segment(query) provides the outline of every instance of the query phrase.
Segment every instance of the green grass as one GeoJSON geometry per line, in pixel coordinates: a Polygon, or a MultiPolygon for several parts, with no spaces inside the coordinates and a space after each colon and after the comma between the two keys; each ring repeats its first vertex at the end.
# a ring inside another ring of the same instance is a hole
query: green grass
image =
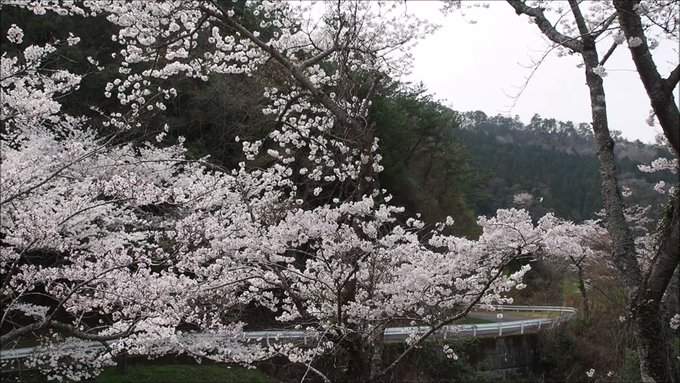
{"type": "Polygon", "coordinates": [[[256,370],[251,370],[240,367],[220,365],[188,365],[178,364],[176,365],[140,365],[128,366],[124,374],[121,374],[113,368],[109,368],[105,370],[95,379],[90,382],[97,383],[176,383],[194,382],[247,383],[273,383],[275,380],[256,370]]]}
{"type": "Polygon", "coordinates": [[[578,280],[577,278],[572,276],[573,277],[565,277],[562,282],[561,286],[563,293],[568,294],[574,295],[578,295],[579,294],[578,285],[578,280]]]}

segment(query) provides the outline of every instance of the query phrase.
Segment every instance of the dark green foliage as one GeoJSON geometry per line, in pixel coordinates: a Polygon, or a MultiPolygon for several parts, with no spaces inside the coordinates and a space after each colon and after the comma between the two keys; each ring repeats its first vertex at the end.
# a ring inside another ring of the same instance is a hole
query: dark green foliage
{"type": "Polygon", "coordinates": [[[236,366],[229,366],[212,364],[200,365],[150,365],[138,364],[127,369],[123,375],[112,368],[107,369],[95,379],[91,382],[98,383],[102,383],[115,382],[119,383],[164,382],[212,382],[235,383],[263,383],[274,382],[273,379],[256,370],[251,370],[236,366]]]}
{"type": "MultiPolygon", "coordinates": [[[[520,192],[527,192],[542,201],[529,209],[536,219],[550,210],[559,216],[578,221],[592,218],[601,208],[602,203],[598,163],[595,153],[595,142],[586,123],[576,127],[570,122],[560,122],[553,119],[543,119],[536,114],[529,125],[523,125],[520,120],[501,116],[488,117],[482,112],[465,112],[462,117],[462,128],[454,130],[454,137],[465,145],[471,156],[471,167],[491,175],[484,189],[475,202],[477,215],[493,215],[497,209],[512,206],[513,195],[520,192]]],[[[619,173],[622,185],[630,187],[634,194],[627,202],[631,205],[635,203],[645,206],[660,206],[663,196],[653,191],[653,184],[660,180],[672,183],[673,175],[643,173],[636,167],[664,155],[665,150],[660,147],[617,139],[616,143],[619,173]]]]}
{"type": "Polygon", "coordinates": [[[478,230],[467,198],[474,186],[468,165],[468,156],[465,149],[454,138],[451,134],[452,129],[458,125],[458,114],[435,101],[422,88],[410,89],[399,84],[394,84],[382,91],[374,102],[371,118],[376,125],[376,134],[380,139],[385,170],[380,175],[380,182],[394,197],[393,203],[404,207],[410,212],[420,212],[427,222],[443,221],[448,215],[455,219],[454,231],[459,234],[475,236],[478,230]]]}
{"type": "MultiPolygon", "coordinates": [[[[393,372],[388,380],[390,382],[410,382],[414,381],[425,382],[494,382],[490,374],[481,370],[484,366],[474,366],[469,356],[480,348],[480,340],[474,339],[463,339],[446,343],[457,355],[458,359],[448,359],[443,350],[443,344],[435,343],[426,343],[420,348],[408,356],[408,360],[393,372]]],[[[385,352],[388,359],[403,352],[406,346],[398,344],[393,344],[386,347],[385,352]]]]}
{"type": "Polygon", "coordinates": [[[118,100],[106,98],[104,94],[105,84],[118,76],[119,59],[110,56],[122,47],[111,39],[111,35],[116,33],[117,28],[102,17],[60,16],[50,12],[43,15],[35,15],[31,12],[13,7],[3,7],[0,23],[1,52],[13,56],[30,45],[43,45],[49,43],[53,44],[58,40],[57,51],[49,56],[45,64],[45,70],[64,69],[82,76],[79,88],[71,93],[60,96],[59,100],[65,113],[90,117],[95,124],[99,127],[100,117],[99,112],[92,110],[91,106],[96,105],[98,109],[104,112],[114,111],[118,106],[118,100]],[[24,30],[24,38],[21,44],[16,45],[6,40],[6,32],[12,24],[16,24],[24,30]],[[80,43],[70,46],[65,42],[70,33],[80,38],[80,43]],[[102,70],[88,61],[88,57],[99,62],[102,70]]]}
{"type": "Polygon", "coordinates": [[[624,365],[619,372],[616,377],[615,382],[620,383],[635,383],[640,382],[640,363],[639,359],[638,354],[635,350],[631,349],[627,349],[625,355],[624,365]]]}
{"type": "Polygon", "coordinates": [[[539,356],[538,367],[538,376],[543,375],[550,381],[572,381],[579,382],[584,380],[583,368],[572,351],[575,347],[566,329],[561,328],[547,336],[543,336],[539,338],[537,354],[539,356]],[[578,378],[574,375],[578,374],[578,378]]]}
{"type": "Polygon", "coordinates": [[[264,107],[263,86],[252,78],[222,75],[214,75],[208,82],[186,79],[178,84],[178,96],[170,101],[167,112],[163,116],[159,116],[157,125],[167,122],[173,136],[184,136],[191,155],[198,158],[209,153],[212,162],[229,167],[235,167],[239,161],[243,161],[240,142],[234,141],[237,136],[245,140],[261,139],[274,124],[273,119],[262,114],[260,110],[264,107]]]}
{"type": "MultiPolygon", "coordinates": [[[[174,363],[170,364],[147,364],[129,365],[123,373],[115,367],[106,368],[101,374],[88,382],[99,383],[178,383],[190,382],[251,383],[267,383],[276,381],[258,370],[248,369],[238,366],[229,366],[222,364],[215,364],[211,363],[199,364],[174,363]]],[[[41,383],[54,382],[38,372],[33,370],[21,373],[13,372],[3,372],[1,381],[6,382],[41,383]]]]}

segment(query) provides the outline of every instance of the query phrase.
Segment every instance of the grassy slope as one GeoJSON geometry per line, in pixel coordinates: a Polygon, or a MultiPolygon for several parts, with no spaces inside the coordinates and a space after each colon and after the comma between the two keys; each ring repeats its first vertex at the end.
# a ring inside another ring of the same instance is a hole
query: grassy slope
{"type": "Polygon", "coordinates": [[[256,370],[249,370],[244,368],[221,365],[137,365],[128,367],[125,374],[120,374],[113,368],[107,369],[94,380],[93,383],[137,383],[141,382],[150,383],[158,382],[168,383],[179,382],[183,383],[187,382],[254,383],[265,383],[276,382],[273,379],[256,370]]]}

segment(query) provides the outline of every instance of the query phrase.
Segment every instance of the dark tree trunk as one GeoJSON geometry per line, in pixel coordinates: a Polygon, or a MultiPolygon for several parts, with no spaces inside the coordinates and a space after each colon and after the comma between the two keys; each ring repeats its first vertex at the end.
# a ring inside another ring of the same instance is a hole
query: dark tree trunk
{"type": "Polygon", "coordinates": [[[662,313],[658,302],[649,301],[647,302],[639,302],[631,307],[631,312],[634,322],[634,329],[638,345],[638,350],[640,361],[640,366],[643,382],[654,382],[661,383],[678,381],[676,377],[672,374],[672,361],[669,359],[672,354],[668,353],[669,346],[663,334],[665,333],[662,321],[662,313]]]}
{"type": "MultiPolygon", "coordinates": [[[[677,374],[680,369],[678,361],[673,358],[673,352],[668,351],[672,349],[664,335],[667,331],[661,304],[672,277],[680,261],[680,232],[678,194],[676,193],[658,230],[659,248],[649,267],[649,271],[644,276],[643,283],[639,290],[632,309],[639,346],[641,369],[644,378],[648,378],[658,382],[680,381],[677,374]]],[[[614,0],[614,4],[620,24],[626,39],[637,38],[642,39],[638,46],[628,46],[638,73],[648,95],[653,109],[676,157],[680,157],[680,114],[672,91],[678,82],[680,66],[676,67],[669,77],[665,79],[661,77],[653,59],[646,39],[640,16],[633,10],[640,1],[630,1],[614,0]]]]}
{"type": "MultiPolygon", "coordinates": [[[[376,378],[378,373],[383,370],[383,364],[384,342],[384,334],[385,326],[383,325],[378,326],[376,337],[373,342],[370,370],[370,378],[376,378]]],[[[375,381],[380,383],[380,378],[375,381]]]]}
{"type": "Polygon", "coordinates": [[[673,94],[673,90],[677,84],[680,77],[680,65],[675,69],[667,79],[661,78],[647,43],[640,16],[634,10],[635,6],[639,5],[640,1],[622,0],[613,1],[621,27],[627,40],[634,37],[640,38],[642,42],[637,46],[628,46],[638,73],[650,100],[651,105],[670,144],[676,156],[680,158],[680,113],[673,94]]]}
{"type": "Polygon", "coordinates": [[[670,382],[673,378],[668,375],[668,362],[664,356],[665,340],[661,335],[659,302],[640,302],[639,299],[643,281],[637,258],[633,235],[624,215],[624,206],[619,188],[614,153],[614,144],[608,126],[604,88],[602,78],[593,71],[599,64],[595,38],[589,33],[577,2],[570,0],[570,5],[578,25],[583,45],[582,55],[585,65],[586,81],[590,91],[591,108],[601,176],[603,201],[606,213],[608,231],[612,241],[614,261],[622,277],[634,323],[634,330],[638,345],[638,351],[640,359],[641,375],[643,381],[670,382]]]}
{"type": "Polygon", "coordinates": [[[370,378],[370,362],[364,346],[358,335],[348,334],[349,340],[351,343],[351,347],[346,347],[346,351],[348,352],[348,361],[346,377],[346,382],[367,382],[370,378]]]}
{"type": "Polygon", "coordinates": [[[590,312],[589,301],[587,291],[585,284],[584,277],[583,267],[580,265],[576,267],[578,267],[579,289],[580,293],[582,297],[583,314],[585,318],[590,318],[590,312]]]}
{"type": "Polygon", "coordinates": [[[599,65],[594,39],[584,36],[584,50],[582,54],[584,60],[586,72],[586,81],[590,90],[591,109],[593,121],[592,125],[596,140],[603,201],[606,213],[608,231],[612,241],[613,247],[614,260],[621,273],[629,299],[633,298],[641,281],[640,271],[636,256],[633,235],[625,219],[624,212],[624,206],[618,183],[618,179],[614,153],[614,142],[609,132],[607,119],[605,95],[602,78],[592,70],[599,65]]]}
{"type": "Polygon", "coordinates": [[[584,50],[583,55],[586,71],[586,78],[590,91],[594,130],[598,148],[603,200],[607,218],[607,229],[611,237],[614,249],[614,261],[622,277],[635,325],[634,329],[638,345],[642,378],[644,382],[671,382],[675,380],[668,374],[670,370],[665,354],[667,340],[662,337],[660,318],[659,301],[645,301],[643,297],[645,289],[638,263],[634,243],[634,238],[623,214],[624,208],[618,184],[614,153],[614,143],[610,135],[607,122],[605,96],[601,78],[591,70],[599,65],[594,40],[589,50],[588,38],[584,38],[584,50]]]}
{"type": "Polygon", "coordinates": [[[676,194],[671,202],[657,232],[660,242],[659,247],[652,261],[634,300],[631,310],[634,319],[643,380],[659,382],[676,382],[680,381],[677,373],[680,369],[678,361],[671,356],[674,354],[666,336],[668,323],[664,321],[662,301],[674,273],[678,266],[678,261],[680,257],[680,200],[676,194]]]}

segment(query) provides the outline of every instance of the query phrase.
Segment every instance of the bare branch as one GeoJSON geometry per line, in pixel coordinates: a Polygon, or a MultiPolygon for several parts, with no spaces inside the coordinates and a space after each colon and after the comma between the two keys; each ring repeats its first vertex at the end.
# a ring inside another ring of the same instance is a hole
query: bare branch
{"type": "Polygon", "coordinates": [[[299,65],[299,70],[303,70],[319,62],[338,50],[339,46],[338,45],[334,45],[334,46],[324,51],[305,61],[299,65]]]}
{"type": "Polygon", "coordinates": [[[615,12],[614,14],[610,15],[605,21],[601,23],[601,28],[599,31],[595,31],[591,32],[591,33],[595,39],[596,38],[600,36],[601,34],[605,32],[614,21],[617,17],[615,12]]]}
{"type": "Polygon", "coordinates": [[[365,117],[368,111],[368,108],[372,98],[374,97],[377,87],[382,77],[379,72],[374,78],[370,88],[366,97],[363,101],[358,114],[357,115],[361,117],[365,117]]]}
{"type": "Polygon", "coordinates": [[[604,65],[606,62],[611,56],[618,46],[618,44],[614,43],[612,45],[602,58],[599,63],[600,65],[604,65]]]}
{"type": "Polygon", "coordinates": [[[139,321],[139,319],[131,324],[126,330],[117,333],[106,335],[98,335],[85,332],[72,325],[51,320],[45,321],[42,320],[13,330],[1,336],[0,337],[0,344],[7,344],[25,334],[45,328],[54,328],[68,333],[80,339],[96,341],[109,341],[128,336],[132,332],[139,321]]]}
{"type": "MultiPolygon", "coordinates": [[[[324,383],[331,383],[331,380],[327,377],[320,371],[312,366],[310,361],[309,363],[301,363],[305,366],[306,366],[308,371],[311,371],[321,378],[324,383]]],[[[302,380],[303,382],[304,380],[304,375],[302,380]]],[[[305,375],[306,377],[306,372],[305,375]]]]}
{"type": "Polygon", "coordinates": [[[557,31],[557,30],[547,19],[544,14],[544,9],[540,8],[530,7],[520,0],[506,0],[515,10],[518,15],[523,14],[532,17],[542,32],[552,41],[557,44],[565,47],[579,53],[583,51],[583,44],[578,39],[567,36],[557,31]]]}

